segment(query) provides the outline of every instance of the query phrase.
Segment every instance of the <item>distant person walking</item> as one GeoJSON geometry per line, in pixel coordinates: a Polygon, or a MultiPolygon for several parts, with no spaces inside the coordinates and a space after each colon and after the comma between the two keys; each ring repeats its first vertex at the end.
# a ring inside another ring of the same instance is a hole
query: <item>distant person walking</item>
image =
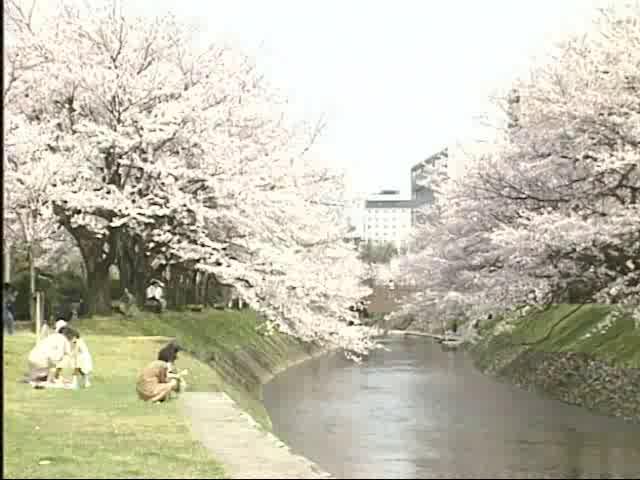
{"type": "Polygon", "coordinates": [[[3,327],[6,334],[11,335],[15,334],[15,303],[17,296],[17,290],[10,283],[6,282],[3,285],[3,310],[2,314],[3,318],[3,327]]]}

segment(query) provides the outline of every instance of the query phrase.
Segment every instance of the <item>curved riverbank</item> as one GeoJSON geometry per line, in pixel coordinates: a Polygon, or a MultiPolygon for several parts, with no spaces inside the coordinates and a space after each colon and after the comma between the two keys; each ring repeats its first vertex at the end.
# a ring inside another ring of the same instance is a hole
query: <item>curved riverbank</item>
{"type": "Polygon", "coordinates": [[[630,316],[615,314],[611,306],[600,305],[558,305],[541,312],[534,312],[518,317],[496,319],[481,325],[480,340],[469,349],[476,365],[481,371],[517,385],[525,389],[542,391],[554,398],[603,414],[621,417],[631,421],[640,422],[640,330],[630,316]]]}
{"type": "Polygon", "coordinates": [[[305,457],[293,453],[290,448],[272,433],[261,428],[251,416],[241,410],[236,403],[223,393],[189,392],[184,394],[181,400],[182,411],[189,420],[191,431],[199,442],[207,448],[224,467],[226,478],[246,479],[251,478],[286,478],[291,479],[300,478],[319,479],[332,477],[316,464],[305,457]]]}

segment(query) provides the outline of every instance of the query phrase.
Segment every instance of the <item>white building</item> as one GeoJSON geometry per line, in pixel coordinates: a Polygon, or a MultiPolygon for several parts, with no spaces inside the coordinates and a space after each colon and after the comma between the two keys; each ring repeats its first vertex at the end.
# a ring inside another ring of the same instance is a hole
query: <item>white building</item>
{"type": "Polygon", "coordinates": [[[448,152],[446,148],[412,167],[410,172],[411,178],[411,192],[409,196],[402,196],[398,190],[385,190],[365,198],[356,197],[346,205],[352,228],[350,236],[351,240],[370,242],[377,244],[393,243],[398,249],[404,247],[410,237],[415,220],[415,213],[426,205],[433,203],[433,191],[420,183],[429,172],[425,167],[441,161],[447,163],[448,152]]]}
{"type": "Polygon", "coordinates": [[[414,203],[411,199],[402,199],[397,191],[384,191],[372,196],[365,203],[363,222],[363,240],[375,243],[393,243],[396,247],[400,247],[404,246],[411,232],[412,222],[412,211],[414,203]]]}
{"type": "Polygon", "coordinates": [[[434,201],[434,192],[428,184],[429,167],[443,162],[449,177],[454,178],[464,175],[465,167],[491,153],[500,137],[505,117],[491,113],[490,120],[496,125],[491,125],[488,120],[470,119],[465,134],[447,145],[441,150],[413,166],[410,171],[410,196],[404,197],[396,190],[386,190],[374,195],[354,195],[352,201],[346,206],[352,227],[350,238],[356,241],[369,241],[373,243],[393,243],[397,248],[405,245],[416,222],[420,222],[421,216],[434,201]]]}

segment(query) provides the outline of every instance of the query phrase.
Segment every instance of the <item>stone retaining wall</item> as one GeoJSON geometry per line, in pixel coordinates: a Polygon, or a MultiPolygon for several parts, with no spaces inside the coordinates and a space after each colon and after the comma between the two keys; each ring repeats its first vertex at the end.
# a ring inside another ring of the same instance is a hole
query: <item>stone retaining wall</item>
{"type": "Polygon", "coordinates": [[[485,357],[478,365],[484,372],[512,382],[522,388],[539,390],[553,397],[568,403],[585,407],[602,414],[617,416],[640,423],[640,369],[616,367],[583,353],[546,352],[531,350],[524,350],[508,356],[498,355],[494,363],[485,357]]]}

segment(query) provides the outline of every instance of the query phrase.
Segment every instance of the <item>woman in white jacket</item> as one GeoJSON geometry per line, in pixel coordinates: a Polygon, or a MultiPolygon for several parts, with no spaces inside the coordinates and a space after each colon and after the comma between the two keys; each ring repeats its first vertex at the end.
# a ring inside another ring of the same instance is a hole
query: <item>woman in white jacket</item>
{"type": "Polygon", "coordinates": [[[28,358],[28,365],[29,369],[28,378],[29,381],[37,382],[50,381],[56,379],[65,361],[71,357],[75,348],[79,335],[75,330],[68,328],[62,328],[57,332],[50,335],[38,342],[30,352],[28,358]]]}

